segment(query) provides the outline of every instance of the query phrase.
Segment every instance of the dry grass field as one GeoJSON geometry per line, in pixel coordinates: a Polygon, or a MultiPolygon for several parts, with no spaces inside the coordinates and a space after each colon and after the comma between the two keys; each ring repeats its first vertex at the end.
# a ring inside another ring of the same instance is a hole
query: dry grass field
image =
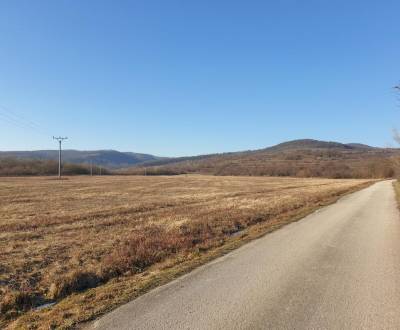
{"type": "Polygon", "coordinates": [[[0,178],[0,327],[21,328],[37,328],[74,327],[77,323],[89,320],[188,270],[248,241],[336,200],[339,196],[366,186],[372,180],[345,180],[256,177],[224,177],[189,175],[168,177],[113,176],[109,177],[73,177],[60,181],[50,178],[0,178]],[[53,301],[58,303],[50,308],[36,310],[38,306],[53,301]]]}

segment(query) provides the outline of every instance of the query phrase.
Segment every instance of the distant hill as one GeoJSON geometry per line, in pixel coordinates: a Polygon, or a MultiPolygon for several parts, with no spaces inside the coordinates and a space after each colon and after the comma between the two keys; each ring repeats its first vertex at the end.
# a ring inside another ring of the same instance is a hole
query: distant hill
{"type": "Polygon", "coordinates": [[[336,142],[329,142],[310,139],[302,139],[300,140],[295,140],[281,143],[272,147],[266,148],[263,150],[278,151],[290,150],[311,149],[338,149],[347,150],[357,148],[356,144],[344,144],[336,142]]]}
{"type": "Polygon", "coordinates": [[[317,149],[333,149],[344,150],[377,149],[368,145],[357,143],[351,143],[345,144],[337,142],[328,141],[324,141],[309,139],[301,139],[299,140],[295,140],[282,143],[275,146],[263,149],[264,150],[277,151],[294,150],[317,149]]]}
{"type": "MultiPolygon", "coordinates": [[[[88,151],[68,150],[63,150],[63,158],[66,163],[75,164],[87,164],[91,162],[95,165],[99,165],[114,170],[122,174],[142,174],[146,173],[150,175],[169,174],[200,173],[216,175],[283,176],[348,178],[391,177],[395,175],[397,169],[393,160],[396,156],[400,158],[400,150],[392,148],[379,148],[357,143],[350,143],[346,144],[337,142],[303,139],[281,143],[277,145],[257,150],[172,158],[166,158],[145,154],[107,150],[88,151]]],[[[38,160],[58,160],[58,150],[42,150],[40,151],[22,151],[0,152],[0,160],[7,158],[38,160]]]]}
{"type": "Polygon", "coordinates": [[[142,173],[145,165],[147,174],[158,174],[203,173],[217,175],[256,175],[279,176],[320,177],[345,178],[357,177],[361,178],[372,177],[393,177],[396,169],[392,158],[400,156],[400,149],[379,148],[357,143],[344,144],[337,142],[303,139],[286,142],[270,147],[259,150],[176,158],[164,159],[146,162],[129,169],[124,170],[125,173],[142,173]]]}
{"type": "MultiPolygon", "coordinates": [[[[63,160],[68,163],[81,164],[93,162],[93,164],[111,168],[120,168],[132,166],[146,162],[164,159],[162,157],[152,156],[154,155],[129,152],[121,152],[113,150],[82,151],[74,150],[63,150],[63,160]]],[[[39,150],[37,151],[14,151],[0,152],[0,158],[14,158],[21,159],[44,160],[58,160],[58,150],[39,150]]]]}

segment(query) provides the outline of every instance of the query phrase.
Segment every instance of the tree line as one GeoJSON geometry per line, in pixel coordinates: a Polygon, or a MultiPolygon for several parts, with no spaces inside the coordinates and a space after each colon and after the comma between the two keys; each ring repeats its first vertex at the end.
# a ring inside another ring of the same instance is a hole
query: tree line
{"type": "MultiPolygon", "coordinates": [[[[42,160],[26,159],[8,158],[0,159],[0,176],[39,176],[58,175],[58,162],[53,160],[42,160]]],[[[62,171],[64,175],[88,175],[92,172],[95,175],[103,174],[106,175],[111,173],[106,169],[93,165],[92,169],[89,164],[80,164],[64,163],[63,166],[62,171]]]]}

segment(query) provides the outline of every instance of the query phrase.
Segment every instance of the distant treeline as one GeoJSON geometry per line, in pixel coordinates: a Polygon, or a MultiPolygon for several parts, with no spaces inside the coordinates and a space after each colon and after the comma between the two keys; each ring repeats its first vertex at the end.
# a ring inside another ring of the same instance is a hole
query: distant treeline
{"type": "Polygon", "coordinates": [[[308,178],[312,177],[335,178],[390,178],[395,177],[395,170],[390,166],[385,165],[383,166],[374,164],[364,168],[351,168],[346,165],[333,164],[330,165],[302,167],[286,166],[271,166],[247,168],[238,167],[234,165],[230,165],[212,170],[205,171],[196,169],[189,166],[184,167],[180,166],[164,166],[160,168],[147,168],[146,172],[141,168],[134,168],[117,172],[117,174],[124,175],[155,175],[171,175],[194,174],[206,174],[220,176],[278,176],[301,177],[308,178]]]}
{"type": "MultiPolygon", "coordinates": [[[[154,166],[138,166],[120,170],[111,171],[97,166],[93,166],[93,175],[105,174],[130,175],[169,175],[192,174],[205,174],[221,176],[280,176],[303,177],[348,178],[389,178],[398,176],[400,172],[400,162],[397,157],[365,158],[345,158],[335,157],[331,154],[327,157],[322,157],[314,152],[306,156],[303,151],[301,154],[280,155],[275,157],[244,159],[226,159],[219,157],[154,166]]],[[[11,158],[0,159],[0,176],[23,176],[56,175],[58,171],[58,162],[53,160],[27,160],[11,158]]],[[[90,175],[90,164],[81,164],[63,163],[63,175],[90,175]]]]}
{"type": "Polygon", "coordinates": [[[135,175],[168,175],[191,174],[195,173],[222,176],[280,176],[303,177],[347,178],[389,178],[394,177],[400,173],[399,167],[393,159],[385,159],[366,159],[354,161],[343,160],[321,161],[313,160],[308,162],[292,160],[286,160],[246,162],[234,161],[218,162],[207,161],[201,162],[186,162],[143,168],[145,167],[135,167],[119,171],[118,174],[135,175]]]}
{"type": "MultiPolygon", "coordinates": [[[[51,160],[34,160],[26,159],[4,158],[0,160],[0,176],[38,176],[57,175],[58,171],[58,162],[51,160]]],[[[91,172],[89,164],[79,164],[63,163],[62,172],[65,175],[87,175],[91,172]]],[[[93,165],[93,175],[102,174],[110,174],[108,170],[93,165]]]]}

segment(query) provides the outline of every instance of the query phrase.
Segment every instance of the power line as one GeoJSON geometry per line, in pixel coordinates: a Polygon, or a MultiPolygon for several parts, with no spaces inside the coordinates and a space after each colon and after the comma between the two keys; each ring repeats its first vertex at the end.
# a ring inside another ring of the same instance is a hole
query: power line
{"type": "Polygon", "coordinates": [[[24,130],[29,129],[31,128],[29,127],[28,127],[13,119],[1,113],[0,112],[1,119],[9,124],[10,124],[16,127],[24,129],[24,130]]]}
{"type": "Polygon", "coordinates": [[[25,130],[30,130],[35,132],[36,133],[41,134],[47,136],[51,135],[44,127],[31,120],[26,118],[20,114],[2,105],[0,105],[0,115],[4,121],[19,128],[21,128],[25,130]]]}
{"type": "Polygon", "coordinates": [[[35,122],[30,119],[25,118],[22,114],[19,113],[14,110],[11,110],[11,109],[0,104],[0,108],[4,111],[8,113],[9,115],[14,117],[15,118],[20,120],[21,121],[26,123],[30,126],[35,128],[36,129],[42,130],[43,128],[42,126],[35,122]]]}

